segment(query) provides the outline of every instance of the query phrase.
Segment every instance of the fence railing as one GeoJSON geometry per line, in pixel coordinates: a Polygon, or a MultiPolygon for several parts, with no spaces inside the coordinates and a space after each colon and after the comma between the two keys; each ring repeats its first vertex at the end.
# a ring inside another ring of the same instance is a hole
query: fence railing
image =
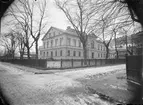
{"type": "Polygon", "coordinates": [[[47,69],[45,68],[70,68],[85,67],[100,66],[108,65],[119,64],[125,63],[125,59],[106,59],[108,60],[104,59],[87,59],[86,61],[83,59],[65,59],[53,60],[41,59],[35,60],[37,59],[22,59],[24,60],[16,59],[4,59],[0,61],[9,62],[14,64],[18,64],[22,65],[36,67],[43,68],[47,69]]]}

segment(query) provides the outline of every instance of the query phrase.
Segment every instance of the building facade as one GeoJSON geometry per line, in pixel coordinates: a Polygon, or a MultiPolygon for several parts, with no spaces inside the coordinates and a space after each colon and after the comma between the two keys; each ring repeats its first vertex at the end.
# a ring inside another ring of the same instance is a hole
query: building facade
{"type": "MultiPolygon", "coordinates": [[[[74,30],[68,26],[66,30],[59,29],[54,27],[51,27],[42,39],[43,43],[43,45],[39,47],[39,59],[73,59],[83,59],[83,47],[81,42],[78,36],[74,30]]],[[[89,36],[88,34],[87,45],[87,58],[90,59],[105,59],[106,53],[106,49],[103,44],[100,40],[97,40],[97,36],[90,34],[89,36]]]]}

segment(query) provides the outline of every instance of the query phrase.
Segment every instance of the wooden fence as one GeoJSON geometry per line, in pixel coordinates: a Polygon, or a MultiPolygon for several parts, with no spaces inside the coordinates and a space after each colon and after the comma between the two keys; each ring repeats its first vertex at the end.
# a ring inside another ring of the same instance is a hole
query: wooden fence
{"type": "Polygon", "coordinates": [[[89,67],[95,66],[94,67],[98,66],[111,65],[116,64],[120,64],[125,63],[125,59],[106,59],[108,60],[102,59],[87,59],[85,64],[85,60],[83,59],[66,59],[54,60],[38,59],[39,60],[33,59],[22,59],[24,60],[16,59],[4,59],[0,61],[9,62],[14,64],[18,64],[28,66],[39,68],[45,68],[43,69],[54,68],[61,68],[59,69],[63,68],[61,69],[68,68],[89,67]]]}

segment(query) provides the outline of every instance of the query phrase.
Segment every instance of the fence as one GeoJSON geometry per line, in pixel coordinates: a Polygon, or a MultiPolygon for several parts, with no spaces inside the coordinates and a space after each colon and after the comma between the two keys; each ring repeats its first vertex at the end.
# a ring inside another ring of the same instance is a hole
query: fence
{"type": "Polygon", "coordinates": [[[87,58],[86,63],[84,59],[68,59],[54,60],[38,59],[39,60],[31,59],[22,59],[24,60],[16,59],[4,59],[1,61],[9,62],[14,64],[18,64],[22,65],[35,67],[38,68],[46,68],[44,69],[53,68],[72,68],[85,67],[100,66],[108,65],[119,64],[125,63],[125,59],[106,59],[108,60],[102,59],[88,59],[87,58]]]}
{"type": "Polygon", "coordinates": [[[45,68],[46,66],[47,60],[45,59],[37,59],[39,60],[33,59],[2,59],[1,61],[5,62],[9,62],[14,64],[18,64],[28,66],[41,68],[45,68]]]}
{"type": "Polygon", "coordinates": [[[141,55],[135,55],[133,56],[126,56],[126,70],[127,78],[129,81],[128,85],[131,84],[129,85],[133,88],[134,92],[133,90],[134,96],[133,101],[135,101],[139,103],[143,103],[143,82],[142,80],[143,76],[142,78],[143,70],[142,71],[143,67],[142,65],[143,65],[142,59],[143,61],[143,56],[141,55]]]}
{"type": "Polygon", "coordinates": [[[142,76],[142,62],[143,64],[142,59],[142,55],[137,55],[135,56],[126,56],[126,65],[127,79],[137,83],[141,84],[142,76]]]}

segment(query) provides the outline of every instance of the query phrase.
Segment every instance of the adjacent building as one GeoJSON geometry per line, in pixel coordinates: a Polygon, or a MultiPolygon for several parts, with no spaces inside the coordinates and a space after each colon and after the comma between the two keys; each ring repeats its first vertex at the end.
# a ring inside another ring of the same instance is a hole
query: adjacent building
{"type": "MultiPolygon", "coordinates": [[[[68,26],[66,30],[63,30],[55,27],[51,27],[42,39],[43,43],[43,45],[39,47],[39,58],[42,59],[83,59],[83,47],[81,42],[75,30],[68,26]]],[[[87,58],[90,59],[105,59],[106,53],[106,49],[103,44],[100,40],[98,40],[97,36],[93,34],[89,34],[88,36],[87,43],[87,58]]],[[[113,57],[114,55],[114,54],[110,56],[113,57]]]]}

